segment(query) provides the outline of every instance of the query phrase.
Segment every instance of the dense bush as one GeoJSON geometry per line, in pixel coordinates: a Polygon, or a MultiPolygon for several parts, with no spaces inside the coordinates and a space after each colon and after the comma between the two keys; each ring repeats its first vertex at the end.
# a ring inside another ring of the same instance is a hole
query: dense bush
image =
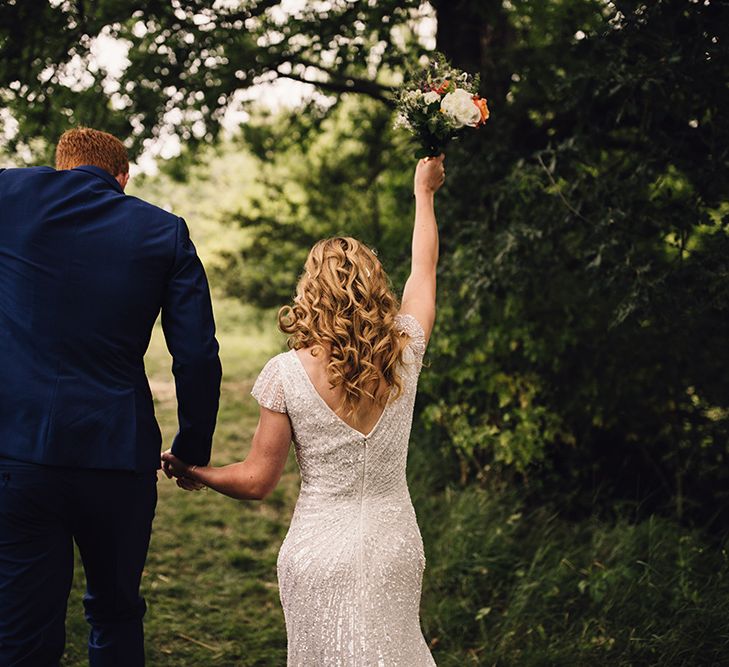
{"type": "Polygon", "coordinates": [[[426,419],[450,434],[445,446],[457,449],[465,478],[522,477],[534,493],[545,489],[566,499],[573,512],[592,511],[595,501],[636,500],[647,511],[668,509],[681,517],[727,522],[728,412],[729,252],[729,123],[721,110],[729,103],[729,89],[715,84],[728,78],[729,23],[724,5],[659,2],[648,6],[596,11],[577,24],[563,14],[514,3],[509,20],[518,34],[511,49],[498,53],[494,70],[513,73],[507,96],[492,101],[493,118],[473,141],[451,152],[446,200],[440,210],[446,254],[442,275],[441,312],[427,384],[426,419]]]}

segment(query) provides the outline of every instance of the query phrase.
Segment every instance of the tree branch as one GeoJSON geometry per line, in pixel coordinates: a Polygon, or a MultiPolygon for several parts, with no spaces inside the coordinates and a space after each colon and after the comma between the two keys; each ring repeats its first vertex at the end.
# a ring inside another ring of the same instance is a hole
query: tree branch
{"type": "Polygon", "coordinates": [[[536,157],[540,165],[547,175],[550,182],[560,199],[567,209],[577,217],[588,224],[592,225],[593,223],[583,215],[566,199],[552,174],[543,161],[541,155],[537,154],[536,157]]]}
{"type": "MultiPolygon", "coordinates": [[[[395,102],[392,96],[388,94],[392,89],[368,80],[346,76],[339,80],[333,80],[323,81],[313,80],[296,74],[292,72],[287,74],[283,73],[278,69],[275,69],[277,76],[312,85],[319,88],[336,93],[355,93],[364,94],[385,104],[390,107],[394,107],[395,102]]],[[[331,74],[319,68],[323,73],[331,74]]]]}
{"type": "Polygon", "coordinates": [[[288,54],[287,59],[292,61],[293,63],[317,69],[333,79],[337,78],[354,81],[357,85],[370,86],[384,94],[394,93],[395,89],[393,87],[378,83],[369,79],[365,79],[326,68],[319,63],[297,54],[288,54]]]}

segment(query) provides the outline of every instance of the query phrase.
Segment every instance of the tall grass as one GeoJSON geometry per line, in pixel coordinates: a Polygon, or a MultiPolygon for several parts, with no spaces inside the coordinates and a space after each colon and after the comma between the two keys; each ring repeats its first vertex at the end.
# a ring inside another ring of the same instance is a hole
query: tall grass
{"type": "Polygon", "coordinates": [[[434,491],[428,480],[426,455],[415,450],[412,485],[428,558],[423,599],[424,630],[431,639],[439,667],[474,665],[554,666],[611,665],[729,665],[729,560],[725,544],[718,544],[701,532],[685,529],[670,519],[654,517],[637,524],[619,519],[611,523],[595,519],[575,524],[561,517],[559,506],[526,507],[516,491],[492,493],[477,487],[434,491]]]}

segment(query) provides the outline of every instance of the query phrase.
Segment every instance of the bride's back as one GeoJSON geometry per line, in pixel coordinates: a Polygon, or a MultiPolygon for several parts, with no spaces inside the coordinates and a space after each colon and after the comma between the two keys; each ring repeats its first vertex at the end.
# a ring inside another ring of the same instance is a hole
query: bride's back
{"type": "MultiPolygon", "coordinates": [[[[345,396],[345,392],[342,386],[332,386],[327,369],[331,357],[326,353],[316,354],[316,348],[310,347],[295,351],[300,361],[316,391],[331,410],[337,414],[342,420],[354,429],[367,434],[379,420],[385,408],[380,401],[368,398],[362,399],[352,414],[348,414],[343,408],[345,396]]],[[[380,396],[386,394],[389,390],[389,386],[380,372],[380,380],[375,395],[380,396]]]]}
{"type": "Polygon", "coordinates": [[[289,335],[289,347],[297,351],[300,360],[317,392],[332,410],[353,427],[365,432],[376,422],[389,398],[396,397],[402,388],[397,368],[401,365],[405,340],[395,325],[399,304],[390,287],[388,278],[374,252],[352,237],[336,237],[318,242],[309,253],[304,272],[298,282],[293,305],[283,307],[279,313],[279,328],[289,335]]]}
{"type": "MultiPolygon", "coordinates": [[[[302,358],[306,354],[295,350],[279,354],[266,364],[253,389],[254,396],[263,405],[289,414],[302,480],[301,497],[320,496],[360,499],[365,496],[407,493],[405,474],[407,450],[418,378],[425,346],[422,329],[413,316],[401,315],[394,321],[399,333],[407,338],[398,372],[402,390],[382,407],[376,406],[378,412],[357,427],[346,421],[319,391],[302,358]]],[[[314,362],[320,364],[318,382],[326,382],[324,361],[314,357],[314,362]]]]}

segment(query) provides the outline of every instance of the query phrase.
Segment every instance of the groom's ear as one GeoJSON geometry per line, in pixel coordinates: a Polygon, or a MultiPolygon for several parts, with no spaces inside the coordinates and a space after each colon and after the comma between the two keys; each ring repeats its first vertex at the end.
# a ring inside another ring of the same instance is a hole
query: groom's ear
{"type": "Polygon", "coordinates": [[[117,175],[116,178],[122,189],[123,190],[124,190],[129,180],[129,172],[125,172],[127,173],[122,173],[117,175]]]}

